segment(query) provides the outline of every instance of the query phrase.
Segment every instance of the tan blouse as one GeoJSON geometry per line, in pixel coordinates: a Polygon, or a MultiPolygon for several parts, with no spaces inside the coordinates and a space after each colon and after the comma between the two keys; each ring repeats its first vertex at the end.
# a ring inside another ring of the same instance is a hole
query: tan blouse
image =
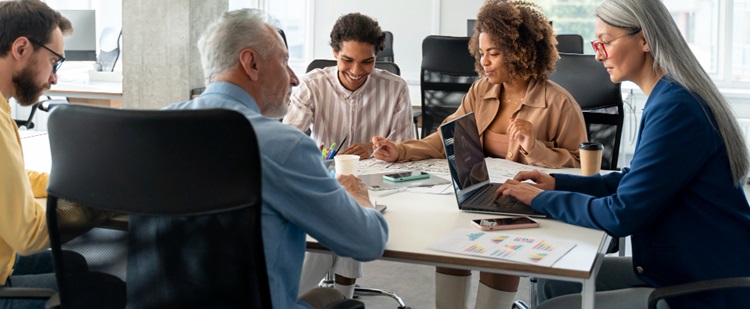
{"type": "MultiPolygon", "coordinates": [[[[579,143],[587,141],[586,129],[580,107],[570,94],[559,85],[549,80],[541,82],[531,79],[523,102],[514,113],[514,118],[527,120],[535,125],[536,143],[531,152],[523,154],[517,141],[508,141],[506,159],[525,164],[551,168],[570,167],[580,167],[578,148],[579,143]]],[[[475,82],[464,97],[460,106],[453,114],[445,119],[444,123],[470,112],[475,112],[478,129],[485,150],[498,150],[503,145],[488,146],[486,141],[488,128],[500,109],[500,85],[492,85],[486,77],[475,82]]],[[[413,140],[396,143],[399,153],[398,162],[445,157],[444,150],[439,132],[435,132],[421,140],[413,140]]],[[[493,136],[490,140],[496,140],[493,136]]]]}

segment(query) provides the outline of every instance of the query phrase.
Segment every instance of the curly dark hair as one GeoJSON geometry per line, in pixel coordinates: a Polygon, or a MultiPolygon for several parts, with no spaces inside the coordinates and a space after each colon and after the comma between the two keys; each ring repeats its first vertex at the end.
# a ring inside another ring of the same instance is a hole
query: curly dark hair
{"type": "Polygon", "coordinates": [[[511,78],[534,78],[538,80],[544,80],[553,72],[559,56],[556,46],[557,42],[553,29],[548,19],[541,13],[538,5],[527,1],[517,0],[488,0],[480,9],[474,27],[474,33],[469,44],[469,52],[476,57],[475,68],[479,76],[483,75],[483,69],[480,63],[479,50],[479,33],[486,33],[502,52],[503,59],[511,78]]]}
{"type": "Polygon", "coordinates": [[[340,16],[334,25],[330,35],[330,45],[335,52],[339,52],[344,41],[353,41],[367,43],[374,46],[376,54],[385,48],[386,35],[381,29],[377,21],[365,15],[358,13],[352,13],[340,16]]]}

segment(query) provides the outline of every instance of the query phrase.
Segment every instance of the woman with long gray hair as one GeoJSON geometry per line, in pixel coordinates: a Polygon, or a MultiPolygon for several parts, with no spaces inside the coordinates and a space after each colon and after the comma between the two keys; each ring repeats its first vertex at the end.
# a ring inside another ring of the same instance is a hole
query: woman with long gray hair
{"type": "MultiPolygon", "coordinates": [[[[596,9],[596,41],[591,41],[597,58],[605,67],[613,82],[632,81],[648,96],[642,115],[636,148],[630,166],[617,173],[585,177],[557,174],[547,175],[538,171],[522,172],[499,189],[497,195],[512,195],[530,205],[533,209],[565,222],[603,230],[616,237],[632,236],[633,257],[605,257],[596,285],[597,293],[595,301],[597,308],[645,308],[649,294],[653,288],[709,279],[750,276],[750,209],[742,185],[748,172],[748,152],[738,124],[728,104],[690,50],[667,9],[660,0],[607,0],[596,9]],[[534,184],[519,182],[532,179],[534,184]]],[[[676,308],[738,308],[748,305],[741,289],[727,289],[669,298],[658,306],[676,308]]],[[[580,284],[545,281],[539,285],[540,300],[558,297],[542,304],[539,308],[580,306],[580,284]]]]}

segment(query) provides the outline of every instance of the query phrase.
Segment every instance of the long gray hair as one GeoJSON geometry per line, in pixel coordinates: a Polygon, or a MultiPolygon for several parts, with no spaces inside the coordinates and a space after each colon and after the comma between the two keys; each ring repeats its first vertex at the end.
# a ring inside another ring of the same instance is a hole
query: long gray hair
{"type": "Polygon", "coordinates": [[[650,54],[654,59],[653,72],[663,72],[705,102],[715,118],[716,128],[724,141],[734,181],[742,180],[747,176],[750,165],[747,148],[738,123],[730,106],[698,61],[681,35],[669,12],[660,0],[607,0],[596,8],[596,17],[609,25],[631,31],[641,29],[650,48],[650,54]]]}
{"type": "Polygon", "coordinates": [[[278,28],[279,23],[263,11],[255,9],[243,9],[225,12],[218,20],[211,24],[201,36],[197,44],[201,58],[205,80],[208,84],[219,74],[223,73],[235,67],[238,63],[239,52],[246,48],[252,48],[259,54],[262,60],[266,60],[274,45],[281,39],[268,34],[268,26],[278,28]]]}

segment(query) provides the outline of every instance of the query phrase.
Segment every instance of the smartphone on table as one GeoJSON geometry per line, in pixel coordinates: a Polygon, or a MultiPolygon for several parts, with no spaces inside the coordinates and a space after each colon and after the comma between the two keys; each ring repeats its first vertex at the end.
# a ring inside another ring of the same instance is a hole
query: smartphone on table
{"type": "Polygon", "coordinates": [[[387,181],[394,182],[401,182],[429,178],[429,173],[423,172],[415,171],[413,172],[406,172],[392,173],[383,175],[383,179],[387,181]]]}
{"type": "Polygon", "coordinates": [[[497,230],[514,229],[529,228],[538,227],[539,223],[531,218],[524,216],[514,216],[516,217],[495,218],[491,218],[477,219],[471,220],[471,224],[475,227],[481,230],[488,231],[497,230]]]}

